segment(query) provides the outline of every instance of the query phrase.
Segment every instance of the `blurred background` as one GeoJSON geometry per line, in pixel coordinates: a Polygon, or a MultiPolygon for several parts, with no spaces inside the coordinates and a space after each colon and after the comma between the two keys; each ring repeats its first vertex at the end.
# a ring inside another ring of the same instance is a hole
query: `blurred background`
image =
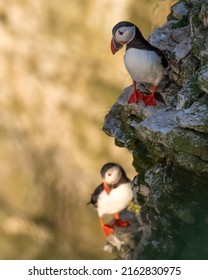
{"type": "Polygon", "coordinates": [[[131,80],[123,64],[124,49],[114,56],[110,52],[111,29],[119,20],[129,20],[138,25],[146,38],[153,29],[165,23],[172,4],[177,1],[169,0],[31,0],[0,0],[0,222],[0,259],[113,259],[114,255],[102,251],[105,241],[100,228],[96,211],[91,207],[86,205],[93,190],[100,182],[100,168],[105,162],[114,161],[122,165],[131,179],[136,173],[132,166],[132,158],[129,152],[114,145],[114,141],[101,131],[104,117],[123,89],[131,84],[131,80]]]}

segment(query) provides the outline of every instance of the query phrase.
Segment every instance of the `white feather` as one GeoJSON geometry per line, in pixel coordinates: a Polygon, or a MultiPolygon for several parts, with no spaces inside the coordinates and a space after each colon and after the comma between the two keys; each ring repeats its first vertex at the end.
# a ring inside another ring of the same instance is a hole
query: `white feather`
{"type": "Polygon", "coordinates": [[[126,51],[124,58],[124,61],[126,68],[130,75],[133,80],[139,82],[144,82],[151,83],[155,85],[159,83],[162,78],[164,73],[164,69],[161,63],[161,58],[154,51],[150,51],[142,50],[134,48],[131,48],[126,51]]]}
{"type": "Polygon", "coordinates": [[[134,37],[136,32],[135,27],[136,26],[133,26],[129,27],[122,27],[117,30],[115,34],[115,38],[118,42],[121,41],[126,42],[124,43],[129,43],[134,37]]]}
{"type": "Polygon", "coordinates": [[[105,174],[104,177],[104,181],[108,184],[112,185],[117,183],[121,177],[122,175],[121,169],[120,166],[116,165],[112,166],[114,167],[108,169],[105,174]]]}
{"type": "Polygon", "coordinates": [[[97,209],[99,217],[101,217],[105,214],[113,214],[121,211],[127,207],[133,198],[132,185],[131,181],[120,185],[116,188],[111,191],[109,195],[104,191],[101,192],[98,198],[97,207],[97,209]]]}

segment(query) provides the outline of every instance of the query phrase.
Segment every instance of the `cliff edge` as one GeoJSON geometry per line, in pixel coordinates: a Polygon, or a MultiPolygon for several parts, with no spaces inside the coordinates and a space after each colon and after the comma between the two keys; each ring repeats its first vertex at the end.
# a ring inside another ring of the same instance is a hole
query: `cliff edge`
{"type": "MultiPolygon", "coordinates": [[[[146,107],[143,102],[128,105],[127,100],[132,90],[132,86],[125,89],[104,119],[103,131],[107,134],[115,138],[116,145],[126,148],[132,152],[134,166],[138,174],[134,179],[136,198],[141,206],[140,214],[136,216],[137,225],[132,232],[126,233],[116,231],[115,238],[121,241],[118,247],[112,240],[108,240],[112,247],[116,248],[119,258],[124,259],[207,259],[208,255],[208,155],[208,3],[204,1],[186,0],[178,3],[173,6],[167,22],[164,26],[155,30],[148,40],[163,51],[169,60],[170,70],[161,82],[158,88],[157,103],[156,107],[146,107]]],[[[142,90],[149,85],[139,85],[142,90]]]]}

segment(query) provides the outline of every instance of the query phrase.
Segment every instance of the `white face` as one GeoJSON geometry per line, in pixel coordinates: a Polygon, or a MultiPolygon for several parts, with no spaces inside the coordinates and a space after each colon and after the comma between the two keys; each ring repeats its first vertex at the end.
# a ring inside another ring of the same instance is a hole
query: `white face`
{"type": "Polygon", "coordinates": [[[135,35],[135,26],[131,26],[133,27],[122,27],[117,30],[115,34],[115,38],[117,42],[126,43],[130,42],[134,37],[135,35]]]}
{"type": "Polygon", "coordinates": [[[105,174],[104,180],[107,184],[111,184],[112,185],[117,183],[121,177],[122,175],[121,168],[120,170],[119,166],[113,166],[113,167],[107,170],[105,174]]]}

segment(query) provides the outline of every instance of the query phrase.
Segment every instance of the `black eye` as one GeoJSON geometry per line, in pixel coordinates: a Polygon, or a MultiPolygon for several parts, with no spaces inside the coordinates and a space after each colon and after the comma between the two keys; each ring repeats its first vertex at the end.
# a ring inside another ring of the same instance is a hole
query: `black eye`
{"type": "Polygon", "coordinates": [[[124,33],[123,31],[122,33],[119,29],[118,33],[119,31],[119,35],[123,35],[124,33]]]}
{"type": "Polygon", "coordinates": [[[109,173],[108,172],[108,176],[111,176],[113,174],[109,173]]]}

